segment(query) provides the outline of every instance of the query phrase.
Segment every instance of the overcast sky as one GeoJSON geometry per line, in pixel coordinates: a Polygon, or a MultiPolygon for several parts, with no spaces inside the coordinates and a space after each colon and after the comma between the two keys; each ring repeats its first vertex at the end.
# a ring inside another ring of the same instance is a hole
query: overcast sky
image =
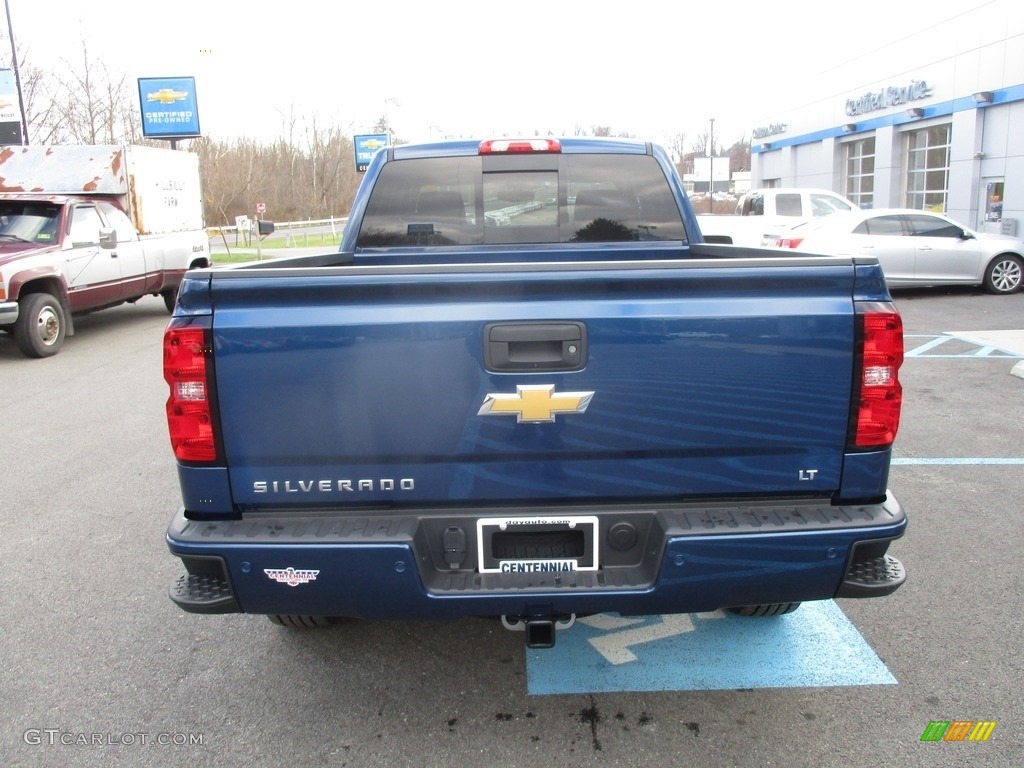
{"type": "Polygon", "coordinates": [[[316,117],[355,133],[367,132],[386,111],[398,136],[412,141],[435,135],[562,134],[597,125],[659,141],[684,132],[687,148],[715,117],[716,144],[727,145],[749,134],[753,126],[785,118],[786,111],[814,100],[807,90],[817,74],[853,61],[930,24],[993,0],[933,0],[927,3],[874,0],[839,3],[799,0],[670,3],[666,0],[526,2],[449,1],[330,4],[322,0],[177,0],[165,4],[144,0],[8,0],[17,45],[27,63],[60,68],[62,59],[81,62],[83,38],[91,55],[113,71],[136,77],[195,76],[202,133],[220,139],[248,136],[269,141],[281,134],[285,116],[316,117]]]}

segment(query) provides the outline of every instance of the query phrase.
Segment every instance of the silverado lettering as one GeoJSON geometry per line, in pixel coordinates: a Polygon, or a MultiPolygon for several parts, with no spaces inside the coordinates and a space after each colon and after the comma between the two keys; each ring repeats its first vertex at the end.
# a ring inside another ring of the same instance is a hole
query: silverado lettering
{"type": "Polygon", "coordinates": [[[368,479],[353,480],[349,479],[340,479],[334,480],[324,479],[315,481],[311,480],[253,481],[253,492],[257,494],[276,493],[304,493],[321,492],[319,493],[370,491],[378,490],[383,491],[411,491],[415,489],[415,480],[411,478],[402,478],[397,480],[389,478],[383,478],[378,480],[368,479]]]}
{"type": "Polygon", "coordinates": [[[908,516],[886,485],[901,409],[902,323],[875,258],[707,244],[668,153],[642,140],[577,138],[447,142],[381,148],[368,165],[337,252],[190,271],[164,338],[168,428],[182,495],[165,540],[185,570],[171,585],[171,599],[187,612],[265,614],[288,626],[322,625],[334,617],[411,620],[501,615],[504,627],[524,629],[527,645],[548,648],[578,613],[667,614],[727,610],[754,615],[788,613],[804,601],[889,595],[905,581],[905,570],[887,550],[905,532],[908,516]],[[318,574],[297,589],[280,589],[311,568],[318,574]],[[249,578],[254,561],[279,580],[249,578]]]}

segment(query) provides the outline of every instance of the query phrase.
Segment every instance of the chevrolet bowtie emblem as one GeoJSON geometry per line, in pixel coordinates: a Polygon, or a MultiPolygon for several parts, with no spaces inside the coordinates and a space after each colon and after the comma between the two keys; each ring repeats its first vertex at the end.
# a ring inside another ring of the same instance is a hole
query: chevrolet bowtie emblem
{"type": "Polygon", "coordinates": [[[176,102],[187,98],[189,92],[177,91],[170,88],[164,88],[154,92],[147,93],[147,102],[157,101],[163,104],[172,104],[176,102]]]}
{"type": "Polygon", "coordinates": [[[587,408],[595,392],[576,392],[554,393],[554,385],[518,385],[516,394],[491,393],[486,395],[478,415],[516,415],[518,423],[540,423],[555,422],[555,414],[583,413],[587,408]]]}

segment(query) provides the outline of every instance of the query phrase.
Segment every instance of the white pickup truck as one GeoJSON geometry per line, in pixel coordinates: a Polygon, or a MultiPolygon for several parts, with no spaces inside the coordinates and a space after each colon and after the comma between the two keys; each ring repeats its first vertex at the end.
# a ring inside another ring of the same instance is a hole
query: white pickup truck
{"type": "Polygon", "coordinates": [[[181,279],[187,269],[210,266],[209,245],[203,222],[198,156],[187,152],[141,146],[7,146],[0,148],[0,331],[11,333],[19,349],[28,357],[39,358],[56,355],[67,336],[74,334],[72,316],[138,300],[147,295],[162,295],[169,311],[173,309],[181,279]]]}
{"type": "Polygon", "coordinates": [[[769,245],[781,232],[816,217],[828,215],[837,211],[856,210],[857,206],[851,201],[832,191],[820,189],[802,188],[768,188],[748,192],[738,200],[735,215],[698,215],[698,221],[706,241],[751,246],[769,245]]]}

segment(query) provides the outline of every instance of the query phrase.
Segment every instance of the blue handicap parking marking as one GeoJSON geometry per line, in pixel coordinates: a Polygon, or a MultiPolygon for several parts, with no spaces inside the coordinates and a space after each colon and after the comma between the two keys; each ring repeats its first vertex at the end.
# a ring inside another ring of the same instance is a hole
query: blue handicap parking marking
{"type": "Polygon", "coordinates": [[[708,690],[897,684],[894,677],[834,601],[806,602],[793,613],[774,617],[745,617],[718,611],[710,613],[639,617],[604,614],[579,619],[573,628],[559,632],[553,649],[527,650],[528,695],[621,692],[708,690]]]}

